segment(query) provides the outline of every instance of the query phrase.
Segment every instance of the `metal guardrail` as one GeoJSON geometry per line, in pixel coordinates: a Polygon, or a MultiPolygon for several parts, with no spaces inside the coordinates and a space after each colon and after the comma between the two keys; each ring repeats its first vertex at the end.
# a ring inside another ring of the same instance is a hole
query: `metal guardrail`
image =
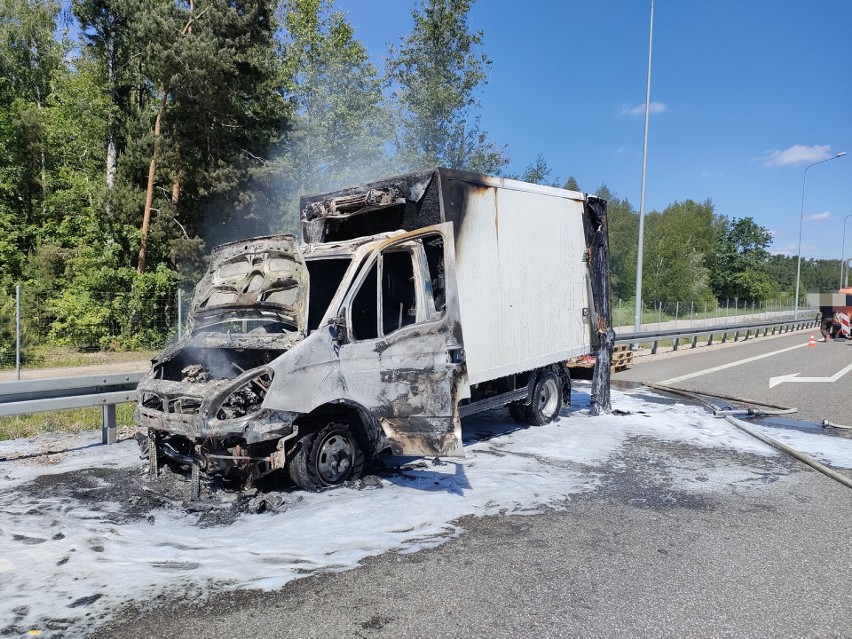
{"type": "Polygon", "coordinates": [[[716,326],[693,327],[617,334],[615,340],[616,344],[629,344],[638,345],[644,343],[651,343],[651,354],[656,354],[660,341],[674,340],[673,350],[678,350],[680,338],[691,338],[691,347],[696,349],[699,337],[707,335],[707,344],[712,345],[714,336],[721,336],[721,342],[726,343],[729,335],[733,335],[733,341],[739,340],[740,335],[744,333],[744,341],[753,333],[756,338],[762,330],[763,336],[770,334],[784,333],[805,328],[814,328],[818,325],[814,318],[805,319],[801,318],[793,319],[788,318],[745,323],[716,326]]]}
{"type": "Polygon", "coordinates": [[[102,375],[47,378],[20,381],[0,382],[0,417],[98,406],[102,406],[102,440],[104,444],[114,443],[116,438],[116,423],[115,408],[117,404],[136,402],[136,387],[144,375],[143,371],[102,375]]]}
{"type": "MultiPolygon", "coordinates": [[[[136,388],[145,373],[141,372],[130,372],[104,375],[46,378],[18,381],[0,382],[0,417],[96,406],[102,406],[102,440],[104,444],[114,443],[116,438],[116,425],[115,408],[117,404],[136,402],[136,388]]],[[[783,319],[719,326],[708,326],[617,334],[615,342],[619,344],[633,344],[652,343],[651,352],[655,354],[661,340],[674,340],[674,350],[678,349],[680,338],[691,337],[692,348],[696,348],[699,336],[708,336],[707,343],[712,344],[714,336],[720,335],[723,344],[731,334],[736,342],[744,332],[746,340],[753,332],[756,337],[762,329],[763,335],[781,333],[817,326],[815,320],[795,319],[783,319]]]]}

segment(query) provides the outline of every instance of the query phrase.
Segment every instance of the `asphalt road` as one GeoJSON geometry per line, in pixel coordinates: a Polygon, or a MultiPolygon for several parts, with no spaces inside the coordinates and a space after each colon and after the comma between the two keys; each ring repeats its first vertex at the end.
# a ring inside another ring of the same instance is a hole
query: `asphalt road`
{"type": "MultiPolygon", "coordinates": [[[[816,343],[816,347],[807,347],[811,331],[800,331],[779,336],[754,338],[738,343],[682,350],[662,356],[641,358],[629,369],[612,375],[614,380],[662,384],[682,389],[742,399],[746,401],[799,409],[795,418],[820,423],[827,418],[830,422],[848,425],[852,422],[852,339],[816,343]],[[810,381],[778,380],[797,373],[810,381]]],[[[814,337],[820,338],[818,330],[814,337]]]]}
{"type": "MultiPolygon", "coordinates": [[[[213,639],[237,636],[266,637],[612,637],[852,637],[852,567],[847,549],[852,516],[849,489],[783,456],[764,457],[637,440],[625,456],[591,472],[603,473],[604,488],[557,506],[564,509],[532,516],[469,518],[462,521],[466,533],[438,548],[405,555],[391,553],[370,559],[356,570],[301,579],[276,592],[242,591],[214,595],[204,603],[159,599],[144,609],[123,610],[118,621],[92,636],[152,638],[175,635],[213,639]],[[669,482],[670,472],[689,472],[709,464],[719,468],[747,468],[750,478],[699,495],[678,493],[669,482]]],[[[234,539],[234,562],[239,562],[239,541],[234,539]]]]}
{"type": "MultiPolygon", "coordinates": [[[[306,638],[336,636],[371,637],[852,637],[852,563],[847,550],[852,521],[850,490],[784,455],[762,456],[641,439],[602,466],[587,469],[601,478],[601,487],[537,515],[469,518],[461,522],[467,532],[439,547],[412,554],[390,553],[367,560],[358,570],[307,577],[274,592],[240,591],[213,594],[204,602],[164,597],[118,612],[115,620],[92,637],[150,638],[175,635],[213,639],[237,636],[306,638]],[[706,492],[679,493],[675,479],[685,473],[708,483],[706,492]]],[[[852,341],[807,346],[807,332],[641,360],[614,379],[665,383],[682,388],[799,408],[802,418],[850,423],[852,372],[834,382],[788,382],[769,387],[771,378],[797,373],[804,377],[829,377],[852,362],[852,341]]],[[[240,562],[240,542],[234,539],[234,563],[240,562]]]]}

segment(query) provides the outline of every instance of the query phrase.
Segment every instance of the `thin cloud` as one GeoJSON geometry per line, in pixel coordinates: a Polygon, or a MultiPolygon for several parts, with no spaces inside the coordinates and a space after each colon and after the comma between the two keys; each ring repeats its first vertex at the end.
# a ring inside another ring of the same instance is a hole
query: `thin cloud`
{"type": "Polygon", "coordinates": [[[832,155],[829,145],[816,145],[812,146],[800,145],[795,145],[784,150],[776,150],[765,153],[762,157],[756,158],[762,161],[764,166],[770,167],[777,166],[792,166],[812,163],[824,160],[830,158],[832,155]]]}
{"type": "Polygon", "coordinates": [[[831,219],[831,213],[827,211],[818,213],[812,214],[805,218],[806,221],[825,221],[831,219]]]}
{"type": "MultiPolygon", "coordinates": [[[[634,106],[624,105],[620,113],[621,116],[628,115],[633,115],[640,116],[645,114],[645,103],[634,106]]],[[[655,114],[664,112],[667,108],[665,104],[661,102],[654,102],[652,101],[649,106],[649,110],[650,114],[655,114]]]]}
{"type": "MultiPolygon", "coordinates": [[[[798,244],[790,244],[785,246],[775,247],[769,249],[769,253],[772,255],[781,255],[794,256],[798,255],[798,244]]],[[[818,248],[814,245],[802,245],[802,252],[812,252],[818,248]]]]}

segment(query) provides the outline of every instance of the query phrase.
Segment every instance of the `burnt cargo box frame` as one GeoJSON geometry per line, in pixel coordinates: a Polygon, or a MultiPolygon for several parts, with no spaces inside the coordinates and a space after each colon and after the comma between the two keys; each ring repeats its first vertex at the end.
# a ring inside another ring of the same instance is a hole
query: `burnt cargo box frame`
{"type": "Polygon", "coordinates": [[[462,455],[460,417],[506,404],[515,419],[539,425],[555,418],[564,401],[570,401],[570,379],[564,361],[590,351],[598,361],[593,378],[592,413],[609,411],[609,370],[614,334],[610,326],[608,251],[605,201],[580,193],[447,169],[434,169],[301,199],[303,244],[298,248],[291,237],[260,238],[219,248],[192,301],[196,328],[208,317],[216,288],[233,292],[234,300],[261,299],[266,289],[291,291],[288,308],[292,316],[286,338],[266,335],[257,341],[249,334],[217,334],[195,329],[157,360],[151,375],[140,384],[140,424],[149,426],[154,470],[161,452],[184,468],[249,480],[286,467],[297,484],[308,489],[337,484],[357,476],[368,457],[385,448],[404,455],[462,455]],[[287,286],[269,275],[269,255],[290,259],[287,286]],[[263,277],[240,272],[229,282],[241,249],[250,264],[264,264],[263,277]],[[184,395],[195,395],[176,427],[168,409],[184,395]],[[233,372],[205,377],[221,357],[233,357],[233,372]],[[213,384],[218,399],[205,398],[204,384],[213,384]]]}

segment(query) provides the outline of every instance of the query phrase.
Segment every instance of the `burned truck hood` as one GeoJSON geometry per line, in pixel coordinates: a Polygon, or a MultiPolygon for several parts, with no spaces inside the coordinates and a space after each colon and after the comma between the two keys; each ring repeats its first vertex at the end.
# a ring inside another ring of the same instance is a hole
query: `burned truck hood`
{"type": "Polygon", "coordinates": [[[249,239],[220,245],[212,251],[209,268],[195,289],[190,314],[194,327],[203,326],[224,319],[251,317],[272,317],[290,325],[303,335],[307,322],[307,306],[309,281],[307,269],[296,239],[293,235],[276,235],[249,239]]]}

